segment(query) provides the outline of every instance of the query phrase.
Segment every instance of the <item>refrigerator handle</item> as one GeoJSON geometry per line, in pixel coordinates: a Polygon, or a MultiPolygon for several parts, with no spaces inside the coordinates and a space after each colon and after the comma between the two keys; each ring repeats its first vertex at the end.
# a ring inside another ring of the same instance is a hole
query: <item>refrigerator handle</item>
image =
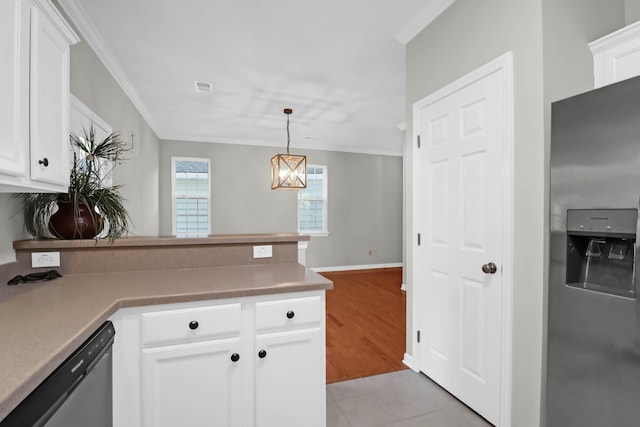
{"type": "MultiPolygon", "coordinates": [[[[640,236],[640,218],[636,217],[636,235],[634,240],[633,249],[633,270],[631,276],[631,280],[633,280],[632,286],[635,293],[634,295],[636,299],[636,310],[640,315],[640,306],[638,303],[638,282],[636,279],[637,268],[636,267],[638,264],[638,254],[640,254],[640,247],[637,245],[640,244],[640,240],[637,237],[640,236]]],[[[638,197],[638,211],[640,211],[640,194],[638,197]]]]}

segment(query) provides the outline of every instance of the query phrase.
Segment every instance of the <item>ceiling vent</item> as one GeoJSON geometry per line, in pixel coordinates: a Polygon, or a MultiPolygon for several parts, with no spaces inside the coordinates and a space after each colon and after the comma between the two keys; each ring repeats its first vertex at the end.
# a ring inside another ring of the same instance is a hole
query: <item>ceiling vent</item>
{"type": "Polygon", "coordinates": [[[201,93],[212,93],[212,84],[207,82],[194,81],[196,92],[201,93]]]}

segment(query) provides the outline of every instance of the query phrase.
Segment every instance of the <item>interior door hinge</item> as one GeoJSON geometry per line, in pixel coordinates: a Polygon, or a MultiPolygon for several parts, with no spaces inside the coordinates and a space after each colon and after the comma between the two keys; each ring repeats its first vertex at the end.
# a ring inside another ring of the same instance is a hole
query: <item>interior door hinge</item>
{"type": "Polygon", "coordinates": [[[421,139],[420,135],[417,135],[417,147],[420,148],[421,146],[421,139]]]}
{"type": "Polygon", "coordinates": [[[419,232],[417,235],[417,243],[419,247],[421,244],[421,235],[419,232]]]}
{"type": "Polygon", "coordinates": [[[420,330],[418,330],[417,333],[417,343],[420,343],[420,330]]]}

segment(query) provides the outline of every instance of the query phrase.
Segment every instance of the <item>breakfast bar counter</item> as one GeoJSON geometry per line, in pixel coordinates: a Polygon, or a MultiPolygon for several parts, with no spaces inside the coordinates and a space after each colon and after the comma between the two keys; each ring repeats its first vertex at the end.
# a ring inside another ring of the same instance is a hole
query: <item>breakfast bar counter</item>
{"type": "MultiPolygon", "coordinates": [[[[48,282],[24,283],[17,286],[0,285],[0,340],[3,344],[0,353],[0,421],[5,417],[58,366],[104,322],[120,308],[182,302],[331,289],[332,282],[299,264],[294,259],[295,250],[285,250],[280,258],[274,248],[274,256],[266,262],[252,261],[250,256],[241,256],[243,264],[234,265],[233,259],[219,252],[220,259],[226,259],[229,265],[195,265],[176,269],[175,260],[168,260],[163,268],[160,258],[156,258],[153,249],[148,246],[137,249],[146,252],[147,265],[158,264],[154,269],[138,270],[125,263],[125,271],[104,271],[104,266],[95,266],[97,272],[66,271],[63,277],[48,282]]],[[[244,236],[235,241],[226,238],[210,245],[230,245],[233,257],[241,250],[249,251],[256,240],[244,236]]],[[[193,247],[188,241],[173,242],[172,243],[177,259],[181,250],[193,247]]],[[[283,243],[265,236],[256,241],[261,245],[283,243]]],[[[292,235],[285,244],[295,245],[306,236],[292,235]]],[[[25,250],[43,251],[53,250],[50,245],[46,250],[41,247],[30,247],[25,250]]],[[[143,258],[140,254],[128,252],[128,256],[143,258]]],[[[17,242],[14,246],[23,247],[28,244],[17,242]]],[[[84,248],[91,260],[91,249],[84,248]]]]}

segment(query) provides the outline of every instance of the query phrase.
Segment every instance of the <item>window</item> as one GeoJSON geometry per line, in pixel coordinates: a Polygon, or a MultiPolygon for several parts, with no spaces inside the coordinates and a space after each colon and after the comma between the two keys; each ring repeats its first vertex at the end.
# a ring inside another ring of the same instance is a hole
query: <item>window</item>
{"type": "Polygon", "coordinates": [[[298,231],[305,234],[328,235],[327,214],[327,166],[307,165],[307,188],[298,191],[298,231]]]}
{"type": "Polygon", "coordinates": [[[200,237],[207,236],[210,232],[210,176],[209,171],[211,162],[207,159],[193,158],[184,158],[172,157],[172,184],[173,206],[173,231],[176,236],[185,237],[200,237]]]}

